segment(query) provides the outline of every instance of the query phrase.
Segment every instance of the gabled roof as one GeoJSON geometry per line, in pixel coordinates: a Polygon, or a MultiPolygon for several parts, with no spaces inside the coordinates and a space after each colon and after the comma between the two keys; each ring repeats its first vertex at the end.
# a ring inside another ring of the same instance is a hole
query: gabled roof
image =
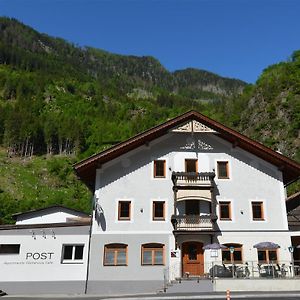
{"type": "Polygon", "coordinates": [[[236,131],[225,126],[220,123],[205,116],[195,111],[190,111],[179,116],[169,120],[161,124],[135,136],[110,148],[81,161],[74,165],[74,168],[78,176],[89,188],[94,189],[96,170],[98,168],[103,164],[120,156],[140,146],[147,144],[153,140],[158,138],[168,133],[173,128],[186,123],[187,121],[192,120],[199,122],[217,132],[219,137],[249,152],[278,167],[283,173],[284,184],[294,180],[300,176],[300,164],[265,146],[241,134],[236,131]]]}
{"type": "Polygon", "coordinates": [[[12,215],[13,219],[17,220],[16,219],[21,216],[31,215],[35,213],[41,213],[53,210],[54,209],[67,211],[72,214],[73,213],[80,214],[83,216],[89,217],[89,214],[86,213],[75,209],[70,208],[60,205],[51,205],[53,206],[49,206],[49,207],[32,210],[20,213],[17,213],[12,215]]]}

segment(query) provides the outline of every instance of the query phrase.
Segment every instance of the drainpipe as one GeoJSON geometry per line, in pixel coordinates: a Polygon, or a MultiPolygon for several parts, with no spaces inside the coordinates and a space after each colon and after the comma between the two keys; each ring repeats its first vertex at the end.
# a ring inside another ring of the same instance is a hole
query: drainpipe
{"type": "Polygon", "coordinates": [[[90,249],[91,241],[92,229],[94,214],[93,215],[95,205],[94,196],[92,198],[92,207],[91,218],[89,228],[89,232],[88,249],[87,267],[87,268],[85,284],[84,294],[87,294],[88,286],[89,275],[90,257],[90,249]]]}

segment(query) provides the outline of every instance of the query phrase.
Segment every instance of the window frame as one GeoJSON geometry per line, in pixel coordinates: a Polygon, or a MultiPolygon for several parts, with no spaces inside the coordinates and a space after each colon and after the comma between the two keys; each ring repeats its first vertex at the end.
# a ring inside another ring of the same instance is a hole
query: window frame
{"type": "Polygon", "coordinates": [[[131,219],[131,201],[129,200],[118,200],[118,221],[130,221],[131,219]],[[129,203],[129,208],[128,213],[129,213],[128,217],[122,217],[121,214],[121,205],[124,203],[129,203]]]}
{"type": "Polygon", "coordinates": [[[147,243],[141,245],[141,265],[144,266],[164,266],[165,264],[165,245],[160,243],[147,243]],[[147,251],[151,251],[151,264],[148,264],[144,263],[144,256],[145,248],[147,251]],[[157,251],[161,251],[162,253],[162,263],[155,263],[155,252],[157,251]]]}
{"type": "Polygon", "coordinates": [[[229,161],[224,160],[221,160],[217,161],[217,178],[220,179],[230,179],[229,168],[229,161]],[[220,165],[222,164],[226,164],[226,176],[220,176],[220,165]]]}
{"type": "Polygon", "coordinates": [[[198,159],[196,158],[189,158],[185,159],[185,172],[188,173],[197,173],[198,171],[198,159]],[[194,161],[195,165],[195,172],[188,172],[187,167],[189,161],[194,161]]]}
{"type": "Polygon", "coordinates": [[[166,214],[166,210],[165,207],[166,205],[166,201],[154,200],[153,199],[152,206],[152,220],[155,221],[165,221],[166,217],[165,218],[166,214]],[[158,203],[162,203],[163,205],[163,217],[156,217],[155,214],[155,205],[158,203]]]}
{"type": "Polygon", "coordinates": [[[262,201],[251,201],[252,218],[252,221],[265,221],[265,215],[264,206],[264,202],[262,201]],[[259,204],[261,212],[261,214],[260,218],[254,218],[254,212],[253,208],[255,204],[259,204]]]}
{"type": "Polygon", "coordinates": [[[232,208],[231,201],[219,201],[219,219],[222,221],[232,221],[232,208]],[[221,206],[226,204],[227,204],[228,204],[229,212],[229,218],[226,218],[222,217],[221,212],[221,206]]]}
{"type": "Polygon", "coordinates": [[[257,249],[257,259],[259,264],[269,264],[270,262],[274,263],[278,263],[278,249],[263,248],[261,249],[257,249]],[[266,258],[266,260],[259,260],[259,255],[258,257],[259,252],[265,252],[266,258]],[[270,260],[270,251],[276,253],[276,260],[274,261],[275,260],[270,260]]]}
{"type": "Polygon", "coordinates": [[[61,264],[83,264],[84,262],[84,254],[85,244],[80,244],[81,243],[77,244],[62,244],[62,251],[61,260],[61,264]],[[72,258],[70,259],[65,259],[64,257],[65,251],[65,247],[67,246],[71,246],[72,248],[72,258]],[[82,258],[80,259],[75,259],[76,247],[79,247],[77,246],[83,247],[82,254],[82,258]]]}
{"type": "Polygon", "coordinates": [[[111,244],[106,244],[104,245],[103,260],[103,266],[113,266],[111,267],[118,266],[128,266],[128,246],[127,244],[119,243],[109,243],[111,244]],[[118,253],[122,250],[123,252],[125,248],[125,254],[126,260],[125,264],[118,264],[118,253]],[[108,264],[106,261],[106,254],[110,252],[113,252],[114,254],[114,264],[108,264]]]}
{"type": "Polygon", "coordinates": [[[154,160],[153,165],[153,178],[166,178],[166,160],[164,159],[156,159],[158,160],[154,160]],[[157,167],[157,162],[163,162],[163,173],[162,177],[161,175],[156,175],[157,167]]]}
{"type": "Polygon", "coordinates": [[[222,263],[225,264],[242,264],[243,262],[243,245],[241,244],[229,243],[223,244],[223,245],[228,247],[226,249],[222,249],[222,254],[221,252],[222,258],[222,263]],[[234,260],[234,253],[231,253],[230,251],[230,247],[234,247],[235,251],[233,252],[240,251],[241,253],[241,260],[234,260]],[[229,251],[230,255],[230,261],[227,261],[223,260],[223,252],[226,252],[224,251],[229,251]]]}

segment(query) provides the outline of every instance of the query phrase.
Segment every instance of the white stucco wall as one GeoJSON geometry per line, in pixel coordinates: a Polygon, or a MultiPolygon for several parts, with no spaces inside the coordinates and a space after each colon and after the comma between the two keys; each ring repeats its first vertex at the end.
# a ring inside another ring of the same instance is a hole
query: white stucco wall
{"type": "Polygon", "coordinates": [[[15,282],[70,281],[85,280],[87,268],[88,244],[88,226],[79,227],[49,228],[43,228],[7,230],[0,230],[0,244],[20,244],[20,254],[0,254],[0,282],[15,282]],[[63,244],[84,244],[83,259],[81,263],[62,263],[62,248],[63,244]]]}
{"type": "Polygon", "coordinates": [[[221,230],[288,230],[285,206],[285,198],[281,172],[274,166],[239,148],[233,148],[231,144],[211,134],[194,134],[194,140],[209,146],[210,150],[196,149],[184,149],[192,142],[191,136],[183,133],[173,133],[151,142],[149,147],[143,146],[104,165],[97,172],[95,195],[104,211],[105,226],[94,225],[93,233],[104,231],[129,231],[133,230],[144,231],[157,231],[172,230],[170,218],[174,211],[173,204],[173,196],[171,176],[172,171],[184,171],[184,163],[186,158],[198,158],[198,172],[210,172],[217,169],[217,161],[224,160],[229,162],[230,179],[215,179],[217,187],[217,201],[232,201],[232,221],[217,221],[221,230]],[[152,200],[166,200],[166,221],[152,221],[152,200]],[[118,200],[130,200],[132,204],[132,217],[130,221],[118,221],[118,200]],[[264,201],[265,221],[252,221],[251,201],[264,201]],[[153,163],[154,159],[166,159],[166,178],[153,178],[153,163]]]}

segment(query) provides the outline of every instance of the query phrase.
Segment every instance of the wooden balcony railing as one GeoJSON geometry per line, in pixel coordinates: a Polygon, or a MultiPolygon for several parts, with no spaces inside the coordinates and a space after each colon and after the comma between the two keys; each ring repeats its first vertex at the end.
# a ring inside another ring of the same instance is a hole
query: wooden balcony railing
{"type": "Polygon", "coordinates": [[[172,179],[174,186],[185,186],[189,185],[208,186],[212,186],[215,175],[215,173],[213,172],[205,172],[201,173],[191,172],[173,172],[172,175],[172,179]]]}
{"type": "Polygon", "coordinates": [[[212,230],[213,228],[213,224],[210,215],[206,216],[192,215],[181,216],[179,215],[174,216],[174,214],[171,219],[172,225],[173,223],[174,230],[195,231],[208,230],[212,230]]]}

